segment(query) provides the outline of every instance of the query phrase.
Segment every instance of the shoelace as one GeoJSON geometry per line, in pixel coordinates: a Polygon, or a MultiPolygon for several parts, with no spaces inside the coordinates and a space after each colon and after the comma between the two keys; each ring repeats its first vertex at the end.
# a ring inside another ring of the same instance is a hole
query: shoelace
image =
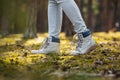
{"type": "Polygon", "coordinates": [[[81,48],[83,44],[83,36],[84,35],[80,34],[77,36],[79,37],[78,46],[76,46],[81,48]]]}
{"type": "Polygon", "coordinates": [[[48,44],[49,46],[48,39],[49,38],[47,38],[43,40],[41,44],[40,49],[42,49],[45,48],[43,49],[47,48],[48,44]]]}

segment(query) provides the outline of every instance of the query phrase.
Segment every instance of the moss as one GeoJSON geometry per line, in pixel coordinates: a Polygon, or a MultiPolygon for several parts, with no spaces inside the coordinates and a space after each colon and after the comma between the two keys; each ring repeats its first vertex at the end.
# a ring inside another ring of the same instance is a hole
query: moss
{"type": "MultiPolygon", "coordinates": [[[[113,75],[114,71],[115,71],[119,72],[120,68],[120,50],[120,34],[119,32],[115,33],[109,33],[107,34],[102,32],[100,33],[95,33],[94,32],[93,37],[96,41],[98,45],[98,48],[90,53],[88,54],[76,56],[70,56],[68,55],[70,50],[74,48],[72,47],[70,43],[71,43],[72,37],[66,38],[63,32],[61,35],[61,53],[60,55],[54,54],[47,55],[41,54],[31,54],[30,51],[32,49],[39,49],[39,46],[42,41],[47,34],[38,34],[39,37],[35,39],[27,39],[29,40],[22,39],[22,35],[20,34],[15,35],[17,34],[10,35],[6,37],[0,39],[0,74],[1,79],[4,78],[9,79],[11,76],[12,78],[11,80],[17,79],[17,77],[19,77],[24,76],[23,80],[36,80],[44,78],[47,79],[45,76],[49,76],[47,77],[52,79],[54,78],[57,79],[59,78],[54,76],[56,75],[51,76],[49,75],[56,71],[60,71],[64,73],[68,73],[67,76],[71,77],[71,73],[75,73],[76,77],[74,76],[72,76],[74,78],[71,78],[65,77],[65,75],[61,77],[61,80],[73,80],[78,77],[76,74],[81,72],[90,73],[100,73],[100,74],[104,72],[104,73],[108,74],[111,72],[113,75]],[[69,73],[70,71],[70,75],[69,73]]],[[[95,80],[93,79],[91,78],[91,80],[95,80]]],[[[100,80],[104,80],[103,78],[100,80]]]]}

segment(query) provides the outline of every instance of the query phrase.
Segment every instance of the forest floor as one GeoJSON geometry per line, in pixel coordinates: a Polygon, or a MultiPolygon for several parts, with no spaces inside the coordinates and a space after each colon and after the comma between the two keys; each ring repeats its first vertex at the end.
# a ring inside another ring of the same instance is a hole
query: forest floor
{"type": "Polygon", "coordinates": [[[105,79],[112,80],[120,80],[120,32],[112,33],[113,32],[109,33],[99,32],[100,33],[95,33],[94,32],[93,37],[98,45],[98,46],[95,50],[88,54],[75,56],[71,56],[69,55],[69,51],[74,48],[71,44],[72,38],[73,37],[65,37],[64,33],[61,33],[61,51],[60,55],[56,54],[51,54],[47,55],[41,54],[31,54],[30,51],[32,49],[39,49],[39,47],[41,44],[41,43],[47,35],[46,33],[42,34],[38,34],[38,38],[32,39],[24,39],[22,38],[22,34],[12,34],[6,37],[1,37],[0,35],[0,80],[107,80],[105,79]]]}

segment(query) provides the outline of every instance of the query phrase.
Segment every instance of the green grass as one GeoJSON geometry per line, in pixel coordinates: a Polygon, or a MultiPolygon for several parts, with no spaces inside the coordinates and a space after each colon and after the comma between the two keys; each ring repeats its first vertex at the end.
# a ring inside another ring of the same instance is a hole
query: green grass
{"type": "Polygon", "coordinates": [[[120,77],[120,34],[119,32],[113,33],[107,33],[102,32],[98,33],[94,33],[93,36],[93,37],[96,41],[98,45],[97,49],[92,52],[88,54],[76,56],[70,56],[69,53],[70,50],[75,48],[70,44],[72,39],[72,37],[65,37],[63,32],[61,35],[61,51],[60,55],[54,54],[45,55],[43,54],[31,54],[30,51],[32,49],[39,49],[39,47],[44,38],[48,35],[46,34],[38,34],[38,38],[32,39],[23,39],[21,34],[13,34],[3,38],[4,37],[0,37],[0,80],[105,80],[111,78],[116,78],[120,77]]]}

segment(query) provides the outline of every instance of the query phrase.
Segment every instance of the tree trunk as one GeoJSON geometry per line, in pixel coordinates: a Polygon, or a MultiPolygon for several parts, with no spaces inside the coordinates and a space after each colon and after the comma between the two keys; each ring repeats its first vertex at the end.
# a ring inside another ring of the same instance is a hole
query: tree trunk
{"type": "Polygon", "coordinates": [[[115,18],[114,20],[115,15],[114,17],[115,13],[115,6],[113,1],[111,0],[103,0],[101,1],[102,0],[98,1],[100,2],[102,6],[102,10],[101,14],[103,26],[105,32],[113,31],[117,30],[115,28],[115,23],[114,22],[115,18]]]}
{"type": "Polygon", "coordinates": [[[80,4],[79,6],[82,16],[83,14],[83,10],[84,4],[84,0],[80,0],[80,4]]]}
{"type": "Polygon", "coordinates": [[[116,29],[116,30],[120,30],[120,0],[115,0],[114,3],[115,7],[114,18],[114,22],[116,29]]]}
{"type": "Polygon", "coordinates": [[[103,3],[103,8],[104,6],[103,13],[103,18],[105,30],[107,33],[109,31],[108,20],[108,13],[107,15],[108,11],[108,0],[104,0],[103,3]]]}
{"type": "Polygon", "coordinates": [[[28,0],[28,8],[27,15],[26,28],[24,35],[24,38],[33,38],[37,37],[36,30],[36,25],[37,11],[37,0],[28,0]]]}
{"type": "Polygon", "coordinates": [[[2,15],[1,22],[1,32],[2,36],[7,36],[9,32],[8,31],[8,20],[6,16],[4,15],[2,15]]]}
{"type": "Polygon", "coordinates": [[[39,2],[40,4],[39,5],[38,12],[37,17],[38,15],[37,22],[37,28],[38,30],[36,31],[41,32],[45,32],[46,31],[48,26],[47,13],[47,8],[48,2],[43,0],[40,0],[39,2]]]}
{"type": "Polygon", "coordinates": [[[9,31],[8,30],[8,15],[6,10],[8,6],[5,5],[7,4],[6,1],[1,1],[1,21],[0,19],[1,23],[1,26],[0,24],[1,28],[1,30],[0,28],[2,36],[4,36],[8,35],[9,31]]]}
{"type": "Polygon", "coordinates": [[[113,31],[112,32],[116,31],[115,22],[116,21],[115,18],[116,13],[115,8],[115,1],[111,0],[108,1],[109,5],[108,3],[109,10],[108,15],[109,13],[108,17],[109,15],[108,20],[109,31],[113,31]]]}
{"type": "Polygon", "coordinates": [[[92,25],[93,21],[93,15],[92,4],[92,0],[88,0],[88,11],[87,16],[88,14],[87,21],[87,25],[90,29],[91,31],[93,28],[93,23],[92,25]]]}
{"type": "Polygon", "coordinates": [[[70,36],[73,35],[74,32],[72,24],[66,15],[64,13],[63,20],[63,29],[62,29],[65,33],[66,36],[70,36]]]}

